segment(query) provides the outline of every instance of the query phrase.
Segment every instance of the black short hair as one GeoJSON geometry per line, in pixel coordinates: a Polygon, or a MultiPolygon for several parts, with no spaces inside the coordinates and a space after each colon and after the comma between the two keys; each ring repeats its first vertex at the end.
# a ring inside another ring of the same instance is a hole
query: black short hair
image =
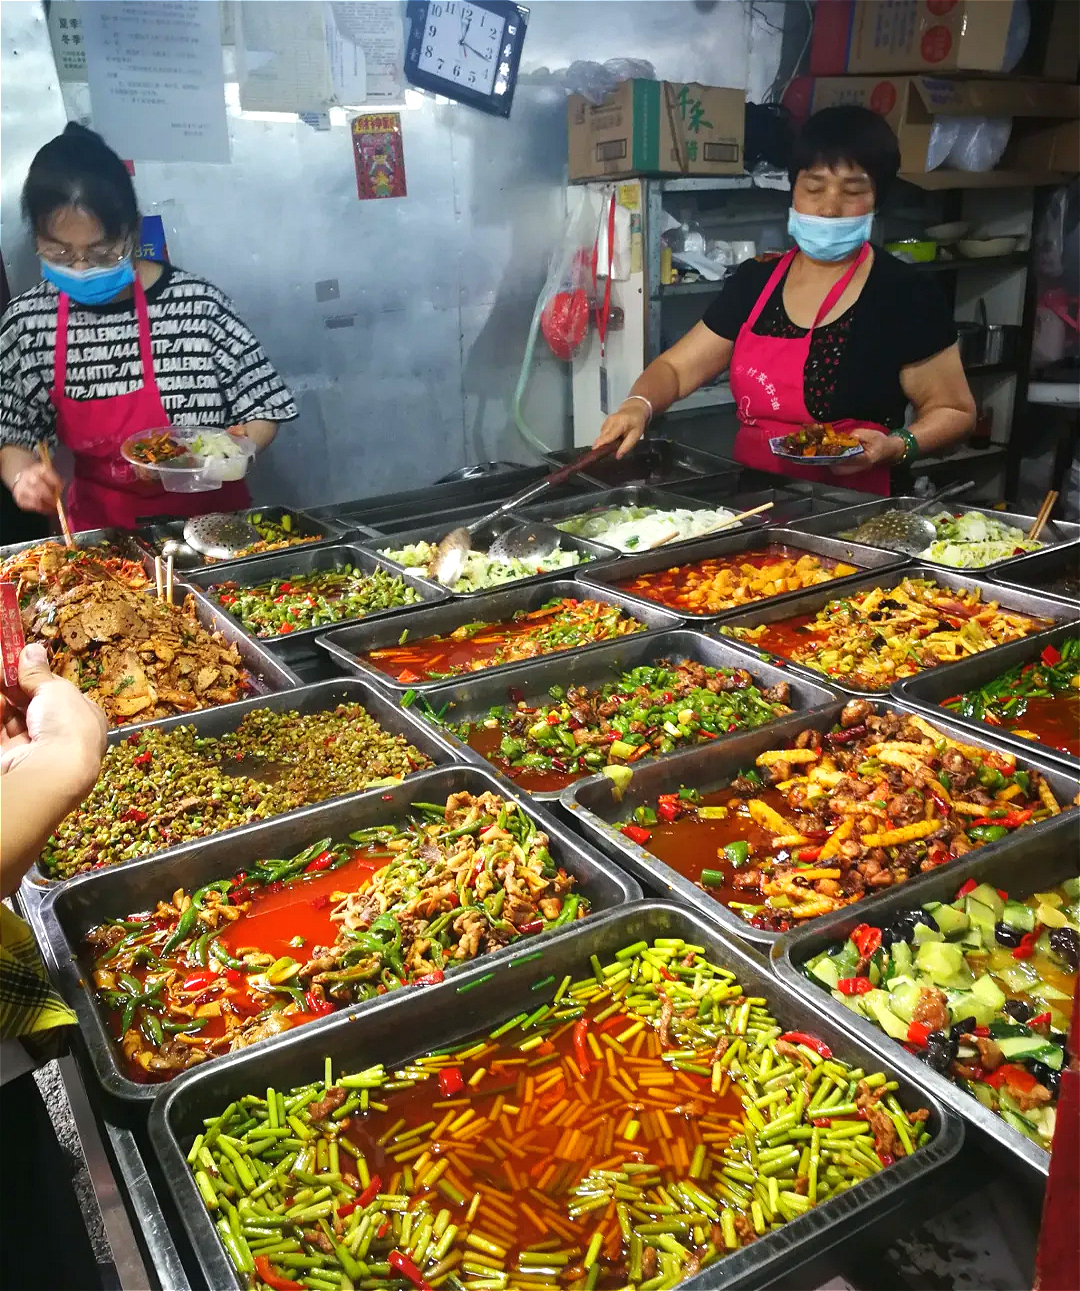
{"type": "Polygon", "coordinates": [[[137,233],[139,226],[139,211],[133,183],[124,162],[96,133],[76,123],[72,122],[37,152],[31,163],[22,192],[22,211],[35,233],[44,234],[48,220],[55,211],[64,207],[74,207],[90,213],[100,222],[107,237],[112,240],[137,233]]]}
{"type": "Polygon", "coordinates": [[[834,168],[839,164],[857,165],[865,171],[873,183],[876,203],[881,204],[900,167],[900,151],[894,132],[882,116],[864,106],[838,105],[819,110],[808,118],[796,136],[789,165],[789,178],[793,187],[800,172],[818,165],[834,168]]]}

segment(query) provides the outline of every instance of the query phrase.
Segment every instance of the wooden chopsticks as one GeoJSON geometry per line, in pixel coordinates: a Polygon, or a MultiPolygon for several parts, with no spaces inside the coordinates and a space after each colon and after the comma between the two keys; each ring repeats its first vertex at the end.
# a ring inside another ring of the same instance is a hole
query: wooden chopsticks
{"type": "Polygon", "coordinates": [[[155,584],[157,597],[169,604],[173,604],[174,566],[174,556],[171,552],[164,563],[160,555],[154,556],[155,584]]]}
{"type": "Polygon", "coordinates": [[[1026,536],[1029,541],[1037,540],[1048,520],[1050,514],[1058,499],[1059,495],[1057,491],[1051,490],[1046,495],[1033,523],[1026,536]]]}
{"type": "MultiPolygon", "coordinates": [[[[694,536],[700,538],[725,529],[732,528],[744,519],[772,508],[775,502],[770,501],[738,514],[716,526],[694,536]]],[[[653,550],[674,541],[679,535],[675,533],[667,536],[652,544],[644,550],[653,550]]]]}
{"type": "MultiPolygon", "coordinates": [[[[61,493],[57,493],[56,500],[56,508],[65,542],[68,547],[74,547],[75,545],[63,502],[61,493]]],[[[36,446],[41,462],[51,469],[54,469],[49,449],[46,441],[42,441],[36,446]]]]}

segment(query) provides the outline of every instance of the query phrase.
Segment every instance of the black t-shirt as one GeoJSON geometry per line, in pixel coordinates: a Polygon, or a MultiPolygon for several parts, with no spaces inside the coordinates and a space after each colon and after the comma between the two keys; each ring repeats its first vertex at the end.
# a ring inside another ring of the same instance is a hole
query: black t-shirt
{"type": "MultiPolygon", "coordinates": [[[[808,411],[816,421],[830,421],[851,418],[896,429],[904,425],[907,400],[900,384],[900,370],[938,354],[956,341],[958,335],[940,287],[925,273],[878,250],[859,299],[836,320],[814,330],[805,372],[804,391],[808,411]]],[[[746,261],[734,272],[701,320],[717,335],[734,341],[774,271],[775,262],[746,261]]],[[[791,322],[783,306],[783,281],[777,285],[753,327],[754,334],[795,339],[807,332],[791,322]]]]}

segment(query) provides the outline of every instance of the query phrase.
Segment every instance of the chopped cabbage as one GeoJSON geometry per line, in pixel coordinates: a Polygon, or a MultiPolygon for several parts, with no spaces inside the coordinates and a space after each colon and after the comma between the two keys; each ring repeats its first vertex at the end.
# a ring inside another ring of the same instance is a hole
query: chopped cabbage
{"type": "MultiPolygon", "coordinates": [[[[466,593],[501,585],[544,572],[549,572],[575,566],[591,557],[576,551],[565,551],[557,546],[552,552],[540,558],[499,560],[478,551],[469,551],[462,576],[452,587],[453,592],[466,593]]],[[[426,568],[434,557],[436,545],[428,542],[419,542],[397,549],[382,549],[383,556],[409,568],[426,568]]]]}
{"type": "Polygon", "coordinates": [[[573,535],[599,541],[625,552],[638,552],[648,550],[663,540],[683,540],[720,528],[733,519],[735,513],[724,508],[692,510],[682,508],[667,510],[644,506],[624,506],[570,518],[557,524],[557,528],[573,535]]]}

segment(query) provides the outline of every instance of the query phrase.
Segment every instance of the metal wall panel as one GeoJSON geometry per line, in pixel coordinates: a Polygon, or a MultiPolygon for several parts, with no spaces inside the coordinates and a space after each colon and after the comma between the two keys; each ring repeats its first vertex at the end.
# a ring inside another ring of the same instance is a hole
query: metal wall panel
{"type": "MultiPolygon", "coordinates": [[[[226,289],[296,393],[301,413],[257,464],[252,479],[257,501],[317,505],[422,485],[466,462],[491,458],[530,459],[512,426],[511,400],[536,299],[563,222],[565,206],[565,95],[553,73],[575,59],[646,58],[668,79],[743,86],[759,96],[774,74],[779,53],[779,4],[759,4],[756,23],[745,0],[533,0],[521,74],[509,122],[409,92],[402,112],[408,195],[404,200],[359,202],[346,114],[334,109],[330,131],[317,131],[290,115],[240,113],[236,82],[227,85],[232,165],[138,163],[135,179],[143,209],[163,215],[172,259],[226,289]],[[336,279],[338,296],[317,301],[315,283],[336,279]],[[760,23],[767,10],[775,27],[760,23]]],[[[64,124],[44,21],[36,2],[3,4],[3,247],[16,291],[32,285],[35,269],[13,200],[30,155],[64,124]]],[[[526,403],[529,421],[553,448],[570,444],[568,375],[541,343],[526,403]]],[[[64,88],[69,116],[89,111],[85,87],[64,88]]]]}

